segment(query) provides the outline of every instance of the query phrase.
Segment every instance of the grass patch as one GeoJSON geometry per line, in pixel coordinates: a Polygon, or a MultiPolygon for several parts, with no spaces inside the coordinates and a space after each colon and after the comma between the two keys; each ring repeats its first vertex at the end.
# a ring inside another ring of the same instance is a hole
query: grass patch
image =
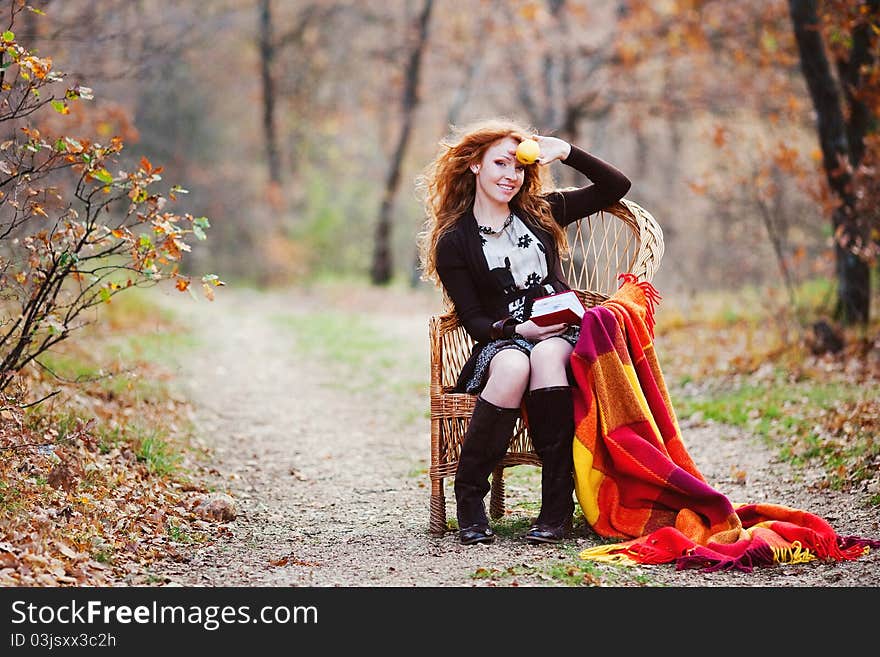
{"type": "Polygon", "coordinates": [[[123,427],[118,426],[112,426],[100,425],[96,431],[98,439],[98,447],[102,454],[107,454],[112,450],[120,447],[126,444],[127,442],[123,427]]]}
{"type": "Polygon", "coordinates": [[[594,564],[586,562],[576,563],[556,563],[541,563],[534,565],[520,564],[502,569],[480,567],[472,573],[471,578],[475,580],[510,581],[525,577],[534,578],[568,587],[582,587],[607,586],[610,582],[605,572],[594,564]]]}
{"type": "Polygon", "coordinates": [[[876,461],[880,453],[880,443],[876,439],[880,426],[880,388],[876,385],[859,385],[840,382],[788,381],[784,373],[778,371],[770,381],[755,383],[746,381],[734,386],[720,382],[710,386],[698,396],[673,395],[673,405],[680,417],[693,417],[739,427],[763,438],[778,450],[780,457],[795,465],[818,462],[827,473],[827,486],[840,490],[876,477],[876,461]],[[851,421],[854,415],[864,418],[873,417],[875,421],[851,421]]]}
{"type": "MultiPolygon", "coordinates": [[[[583,560],[577,556],[581,549],[573,546],[564,547],[567,556],[561,560],[558,556],[539,559],[533,563],[512,565],[504,568],[486,567],[479,567],[471,574],[471,578],[478,581],[485,580],[502,583],[508,583],[513,586],[519,585],[517,580],[523,578],[536,579],[546,584],[550,583],[564,587],[639,586],[643,587],[658,586],[649,575],[637,568],[608,564],[604,564],[583,560]]],[[[541,546],[535,546],[536,555],[541,556],[541,546]]]]}
{"type": "Polygon", "coordinates": [[[174,542],[187,545],[200,543],[204,542],[206,537],[203,532],[194,532],[189,525],[184,523],[178,518],[170,518],[167,524],[166,531],[169,538],[174,542]]]}
{"type": "Polygon", "coordinates": [[[38,356],[36,360],[43,377],[55,383],[80,387],[84,393],[104,397],[159,402],[168,395],[168,371],[178,366],[179,354],[199,345],[199,338],[179,323],[171,311],[158,305],[147,297],[144,290],[129,290],[113,299],[112,303],[99,306],[91,323],[65,341],[38,356]],[[165,372],[156,377],[157,368],[164,368],[165,372]]]}
{"type": "Polygon", "coordinates": [[[553,564],[546,568],[547,577],[566,586],[602,586],[608,584],[607,574],[593,563],[582,561],[580,562],[566,562],[553,564]]]}
{"type": "MultiPolygon", "coordinates": [[[[823,468],[827,476],[821,485],[847,491],[855,486],[868,491],[880,490],[880,474],[877,469],[880,428],[880,370],[876,335],[880,334],[880,323],[876,319],[868,326],[838,328],[845,341],[842,352],[817,356],[810,351],[814,321],[831,317],[836,291],[835,280],[819,278],[803,282],[794,292],[794,304],[781,287],[748,288],[665,299],[658,312],[655,344],[676,413],[681,416],[734,425],[766,439],[782,458],[796,466],[809,464],[823,468]]],[[[871,504],[880,505],[880,493],[872,493],[871,504]]]]}
{"type": "Polygon", "coordinates": [[[514,539],[521,538],[528,530],[531,525],[532,517],[511,516],[507,516],[495,521],[491,522],[491,527],[498,537],[502,539],[514,539]]]}
{"type": "Polygon", "coordinates": [[[47,351],[37,357],[36,361],[51,375],[66,383],[76,383],[91,382],[107,376],[106,372],[92,359],[86,359],[75,354],[47,351]]]}
{"type": "MultiPolygon", "coordinates": [[[[531,562],[502,567],[479,567],[471,575],[472,579],[519,585],[516,580],[526,578],[568,587],[619,586],[657,586],[649,574],[638,568],[584,560],[578,557],[583,548],[572,536],[552,548],[551,557],[539,546],[534,546],[535,558],[531,562]],[[563,553],[560,558],[559,551],[563,553]]],[[[511,509],[505,517],[489,522],[500,541],[525,541],[524,537],[541,504],[534,504],[534,512],[525,516],[511,509]]],[[[580,507],[577,503],[574,514],[575,535],[582,536],[587,525],[580,507]]],[[[456,520],[449,520],[446,525],[453,530],[458,530],[456,520]]]]}
{"type": "Polygon", "coordinates": [[[378,331],[369,321],[358,315],[337,311],[325,311],[303,317],[286,315],[273,317],[273,321],[293,334],[295,353],[320,360],[325,364],[328,376],[322,383],[352,393],[383,389],[390,395],[391,373],[397,364],[395,352],[397,345],[390,339],[378,331]]]}
{"type": "Polygon", "coordinates": [[[195,334],[180,330],[155,330],[149,333],[127,336],[108,350],[108,354],[117,362],[126,363],[145,361],[172,367],[177,366],[179,353],[198,347],[200,340],[195,334]]]}
{"type": "Polygon", "coordinates": [[[310,314],[306,317],[283,315],[272,317],[273,321],[292,331],[296,340],[297,351],[317,355],[326,360],[352,367],[360,367],[384,363],[386,367],[393,362],[395,343],[381,333],[364,318],[358,315],[337,311],[324,311],[318,313],[310,314]]]}
{"type": "Polygon", "coordinates": [[[153,430],[139,440],[136,455],[139,461],[144,462],[149,472],[161,476],[171,475],[176,472],[183,456],[159,431],[153,430]]]}
{"type": "Polygon", "coordinates": [[[382,318],[341,309],[324,308],[318,312],[296,315],[286,314],[272,316],[272,322],[292,336],[292,347],[298,359],[308,359],[318,366],[321,376],[314,381],[316,385],[327,386],[348,395],[369,395],[378,414],[391,416],[392,424],[405,428],[423,422],[429,418],[427,364],[422,353],[417,353],[412,342],[383,330],[382,318]]]}
{"type": "MultiPolygon", "coordinates": [[[[164,294],[162,290],[156,287],[139,287],[127,289],[123,292],[112,297],[111,302],[97,306],[97,317],[107,329],[113,331],[127,330],[136,326],[145,331],[144,327],[154,327],[165,328],[177,324],[177,318],[174,312],[168,307],[156,302],[156,295],[164,294]]],[[[170,294],[178,294],[173,290],[170,294]]]]}
{"type": "Polygon", "coordinates": [[[24,507],[24,501],[21,489],[5,481],[0,480],[0,519],[18,514],[24,507]]]}
{"type": "Polygon", "coordinates": [[[109,565],[113,563],[113,550],[105,547],[101,547],[92,551],[92,556],[97,562],[109,565]]]}

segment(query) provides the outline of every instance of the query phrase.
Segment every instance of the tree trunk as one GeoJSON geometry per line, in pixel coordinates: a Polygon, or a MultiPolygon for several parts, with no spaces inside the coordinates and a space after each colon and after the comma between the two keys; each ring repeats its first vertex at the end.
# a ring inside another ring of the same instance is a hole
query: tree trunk
{"type": "MultiPolygon", "coordinates": [[[[484,53],[488,39],[482,38],[477,41],[474,52],[468,59],[464,76],[454,95],[446,114],[446,127],[455,126],[459,123],[460,116],[470,97],[474,80],[479,78],[486,59],[484,53]]],[[[421,264],[418,244],[414,244],[412,266],[410,273],[410,287],[414,288],[418,286],[421,281],[421,264]]],[[[488,11],[482,12],[480,19],[475,28],[475,33],[480,36],[488,31],[489,22],[501,2],[497,0],[490,7],[488,11]]]]}
{"type": "Polygon", "coordinates": [[[801,66],[817,115],[817,129],[823,156],[823,165],[830,188],[840,201],[831,218],[835,239],[835,257],[838,297],[835,317],[845,324],[867,323],[869,319],[870,295],[870,273],[868,265],[853,252],[853,247],[862,243],[864,239],[859,230],[851,184],[852,178],[848,164],[854,164],[853,155],[862,152],[863,132],[853,132],[847,124],[842,107],[840,94],[826,55],[819,24],[816,0],[789,0],[790,13],[798,46],[801,66]],[[854,145],[850,140],[858,140],[858,146],[854,145]]]}
{"type": "Polygon", "coordinates": [[[380,285],[390,282],[393,272],[391,249],[392,208],[399,184],[403,158],[411,132],[413,119],[418,103],[418,89],[421,59],[427,41],[429,20],[434,0],[426,0],[417,21],[418,37],[410,56],[405,73],[405,85],[402,108],[402,124],[387,176],[379,214],[375,236],[371,278],[373,284],[380,285]]]}
{"type": "Polygon", "coordinates": [[[275,56],[275,49],[272,36],[272,14],[270,0],[260,0],[259,41],[262,87],[263,113],[263,128],[266,145],[266,151],[270,188],[277,189],[281,182],[281,170],[276,128],[275,107],[276,101],[274,83],[272,72],[275,56]]]}
{"type": "Polygon", "coordinates": [[[874,63],[876,48],[871,44],[877,37],[874,28],[880,15],[880,0],[868,0],[861,9],[871,19],[862,21],[853,31],[848,60],[838,62],[839,76],[849,117],[847,123],[847,133],[850,149],[850,162],[855,168],[860,163],[865,151],[864,139],[875,119],[869,107],[861,98],[858,92],[861,90],[867,66],[874,63]]]}

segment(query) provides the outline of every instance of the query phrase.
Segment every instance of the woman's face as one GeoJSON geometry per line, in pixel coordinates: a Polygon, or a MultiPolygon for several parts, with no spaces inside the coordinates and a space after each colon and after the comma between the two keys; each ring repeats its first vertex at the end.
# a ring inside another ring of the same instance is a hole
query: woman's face
{"type": "Polygon", "coordinates": [[[516,160],[515,154],[518,143],[513,137],[507,137],[495,142],[486,149],[475,173],[477,187],[476,192],[478,196],[483,195],[493,202],[506,204],[519,192],[524,180],[524,166],[516,160]]]}

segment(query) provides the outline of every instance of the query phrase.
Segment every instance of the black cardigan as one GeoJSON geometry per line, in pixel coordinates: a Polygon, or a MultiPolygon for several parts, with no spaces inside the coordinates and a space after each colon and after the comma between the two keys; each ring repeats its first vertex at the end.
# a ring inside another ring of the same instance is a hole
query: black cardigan
{"type": "MultiPolygon", "coordinates": [[[[441,282],[453,303],[459,320],[466,331],[476,342],[472,360],[484,344],[492,340],[512,335],[515,325],[510,319],[507,299],[500,280],[491,273],[484,255],[477,222],[471,207],[437,243],[436,268],[441,282]]],[[[607,207],[623,198],[631,186],[630,180],[616,168],[600,159],[572,145],[570,154],[563,162],[586,176],[593,184],[573,190],[550,192],[547,197],[554,219],[562,227],[607,207]]],[[[563,275],[559,254],[551,235],[518,208],[512,208],[544,246],[548,275],[540,284],[550,284],[557,291],[570,288],[563,275]]]]}

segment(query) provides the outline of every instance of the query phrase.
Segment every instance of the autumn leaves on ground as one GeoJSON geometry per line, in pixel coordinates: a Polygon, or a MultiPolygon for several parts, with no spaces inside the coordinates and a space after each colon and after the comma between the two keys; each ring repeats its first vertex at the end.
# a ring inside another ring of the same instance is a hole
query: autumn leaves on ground
{"type": "MultiPolygon", "coordinates": [[[[41,366],[28,369],[4,400],[0,418],[0,586],[25,586],[150,584],[150,565],[159,560],[179,558],[194,547],[223,542],[234,515],[236,500],[226,500],[209,482],[213,470],[210,437],[199,435],[191,419],[195,410],[178,385],[188,374],[177,367],[179,355],[205,347],[160,288],[122,295],[97,309],[93,325],[41,359],[41,366]]],[[[864,496],[880,507],[880,449],[875,442],[880,429],[880,356],[877,327],[861,335],[846,335],[845,347],[837,353],[812,354],[810,330],[797,330],[793,319],[759,313],[744,293],[737,301],[716,296],[666,300],[658,318],[658,348],[679,416],[731,424],[775,442],[780,456],[801,464],[822,464],[828,475],[820,484],[864,496]]],[[[390,304],[420,312],[434,303],[426,290],[357,288],[344,291],[332,285],[309,295],[330,300],[334,308],[317,308],[316,313],[343,309],[378,320],[390,304]]],[[[339,336],[311,334],[301,342],[312,357],[332,359],[340,374],[364,365],[350,347],[333,357],[339,336]]],[[[419,392],[427,436],[427,379],[419,392]]],[[[413,368],[425,372],[425,363],[415,363],[413,368]]]]}

